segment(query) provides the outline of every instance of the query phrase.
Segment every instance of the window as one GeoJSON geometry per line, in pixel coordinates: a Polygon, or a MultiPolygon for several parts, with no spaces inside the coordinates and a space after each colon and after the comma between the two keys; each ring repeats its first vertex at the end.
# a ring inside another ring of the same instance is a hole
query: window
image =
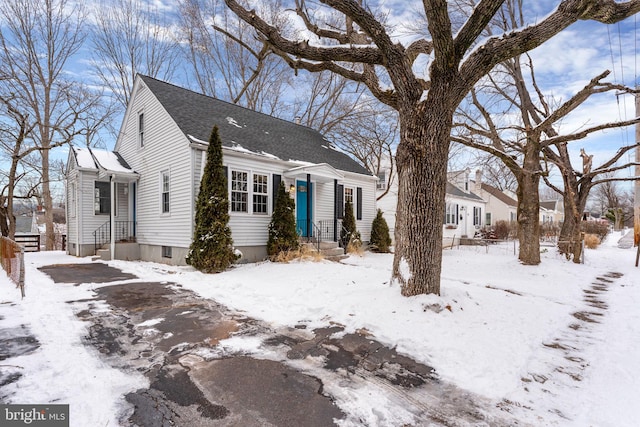
{"type": "Polygon", "coordinates": [[[458,223],[458,204],[452,203],[446,203],[445,222],[446,225],[457,225],[458,223]]]}
{"type": "Polygon", "coordinates": [[[110,206],[111,202],[110,197],[110,182],[102,182],[96,181],[94,185],[94,210],[96,215],[109,214],[110,212],[110,206]]]}
{"type": "Polygon", "coordinates": [[[172,258],[172,247],[164,246],[162,246],[162,255],[160,255],[164,258],[172,258]]]}
{"type": "Polygon", "coordinates": [[[170,213],[170,176],[169,171],[161,171],[161,213],[170,213]]]}
{"type": "Polygon", "coordinates": [[[140,112],[138,118],[138,137],[139,147],[144,147],[144,113],[140,112]]]}
{"type": "Polygon", "coordinates": [[[346,188],[345,186],[344,191],[344,202],[346,207],[346,203],[349,202],[353,205],[354,201],[353,196],[353,188],[346,188]]]}
{"type": "Polygon", "coordinates": [[[473,225],[478,227],[482,225],[481,220],[482,207],[474,207],[473,210],[473,225]]]}
{"type": "Polygon", "coordinates": [[[231,171],[231,212],[248,212],[248,173],[239,171],[231,171]]]}
{"type": "Polygon", "coordinates": [[[253,174],[253,213],[260,214],[267,214],[268,200],[268,182],[267,175],[257,174],[253,174]]]}
{"type": "Polygon", "coordinates": [[[380,172],[377,176],[378,179],[376,188],[379,190],[383,190],[386,189],[386,179],[385,172],[380,172]]]}
{"type": "Polygon", "coordinates": [[[71,217],[75,217],[76,215],[76,185],[75,183],[71,183],[69,190],[69,213],[71,217]]]}
{"type": "Polygon", "coordinates": [[[516,213],[512,212],[510,212],[510,220],[511,222],[515,222],[517,218],[516,217],[516,213]]]}
{"type": "Polygon", "coordinates": [[[487,226],[491,226],[492,224],[492,220],[490,211],[485,214],[485,223],[487,226]]]}

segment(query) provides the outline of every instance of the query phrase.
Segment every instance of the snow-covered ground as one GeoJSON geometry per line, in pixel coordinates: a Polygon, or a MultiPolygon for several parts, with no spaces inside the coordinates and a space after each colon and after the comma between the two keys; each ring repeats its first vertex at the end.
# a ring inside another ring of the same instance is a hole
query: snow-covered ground
{"type": "MultiPolygon", "coordinates": [[[[585,265],[572,264],[549,248],[538,267],[519,265],[512,246],[470,247],[443,252],[442,296],[401,297],[398,287],[389,286],[392,255],[368,253],[348,258],[341,263],[323,262],[261,263],[238,266],[222,274],[204,275],[188,267],[174,267],[150,263],[114,261],[108,263],[147,281],[172,281],[236,310],[279,327],[306,324],[309,329],[337,323],[345,326],[345,333],[366,328],[374,338],[435,369],[442,380],[485,397],[523,421],[535,425],[606,426],[637,426],[637,405],[640,400],[640,269],[634,267],[636,248],[620,249],[615,245],[621,234],[611,234],[599,249],[587,250],[585,265]],[[583,298],[596,282],[607,287],[597,297],[607,306],[595,323],[581,321],[572,314],[595,311],[583,298]],[[605,278],[609,272],[622,273],[621,278],[605,278]]],[[[36,268],[48,264],[91,262],[55,252],[26,255],[26,298],[21,301],[19,292],[1,272],[2,300],[0,306],[0,330],[26,325],[42,345],[37,351],[6,360],[12,367],[0,365],[0,369],[17,369],[24,376],[0,390],[8,403],[70,403],[72,426],[117,425],[117,413],[126,404],[121,395],[149,385],[142,375],[132,372],[121,372],[102,362],[96,350],[81,343],[88,324],[76,318],[68,301],[93,297],[92,290],[103,284],[58,285],[36,268]]],[[[337,402],[346,411],[350,402],[337,402]]]]}

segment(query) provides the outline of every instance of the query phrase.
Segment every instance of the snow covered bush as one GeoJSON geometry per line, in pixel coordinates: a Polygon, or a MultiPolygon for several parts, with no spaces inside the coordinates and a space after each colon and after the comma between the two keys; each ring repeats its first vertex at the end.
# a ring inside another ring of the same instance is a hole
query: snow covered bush
{"type": "Polygon", "coordinates": [[[279,254],[295,252],[299,247],[299,237],[296,228],[296,222],[294,214],[295,204],[294,200],[290,197],[285,188],[284,182],[281,182],[276,197],[274,210],[271,221],[268,227],[268,232],[267,253],[272,261],[276,261],[288,259],[288,256],[283,257],[279,254]]]}
{"type": "Polygon", "coordinates": [[[373,251],[384,253],[388,253],[391,242],[388,225],[385,219],[384,219],[382,211],[378,208],[376,217],[373,221],[371,231],[370,246],[373,251]]]}
{"type": "Polygon", "coordinates": [[[207,159],[197,200],[196,209],[194,234],[186,262],[202,272],[209,273],[217,273],[225,270],[239,257],[234,250],[229,224],[229,203],[227,185],[227,179],[222,162],[222,145],[217,126],[212,129],[207,152],[207,159]]]}

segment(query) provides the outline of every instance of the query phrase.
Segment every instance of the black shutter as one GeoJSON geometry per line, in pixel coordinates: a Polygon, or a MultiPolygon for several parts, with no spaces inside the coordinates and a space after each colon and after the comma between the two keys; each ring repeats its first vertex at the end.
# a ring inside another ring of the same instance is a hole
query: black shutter
{"type": "Polygon", "coordinates": [[[278,195],[279,191],[279,189],[282,178],[280,174],[273,174],[272,177],[272,189],[273,211],[275,211],[276,199],[278,195]]]}
{"type": "Polygon", "coordinates": [[[339,219],[343,219],[344,217],[344,186],[342,185],[337,185],[337,188],[335,198],[337,217],[339,219]]]}
{"type": "Polygon", "coordinates": [[[358,220],[362,220],[362,189],[361,187],[357,187],[357,198],[356,215],[356,219],[358,220]]]}

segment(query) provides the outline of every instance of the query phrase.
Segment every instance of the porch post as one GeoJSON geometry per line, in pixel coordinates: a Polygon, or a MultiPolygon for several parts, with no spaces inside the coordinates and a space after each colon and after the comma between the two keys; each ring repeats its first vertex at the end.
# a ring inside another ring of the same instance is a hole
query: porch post
{"type": "Polygon", "coordinates": [[[115,197],[117,196],[115,190],[116,185],[113,174],[110,177],[110,254],[111,260],[115,260],[115,208],[116,204],[115,197]]]}
{"type": "Polygon", "coordinates": [[[333,191],[334,199],[334,205],[333,226],[333,241],[336,242],[338,241],[337,229],[338,219],[337,192],[338,190],[338,180],[334,178],[334,193],[333,191]]]}
{"type": "Polygon", "coordinates": [[[312,213],[311,210],[312,206],[312,202],[311,197],[312,197],[311,188],[311,175],[307,174],[306,178],[307,188],[307,194],[306,201],[307,207],[306,211],[307,215],[306,221],[307,225],[306,224],[307,232],[307,238],[312,237],[313,230],[311,224],[312,213]]]}

